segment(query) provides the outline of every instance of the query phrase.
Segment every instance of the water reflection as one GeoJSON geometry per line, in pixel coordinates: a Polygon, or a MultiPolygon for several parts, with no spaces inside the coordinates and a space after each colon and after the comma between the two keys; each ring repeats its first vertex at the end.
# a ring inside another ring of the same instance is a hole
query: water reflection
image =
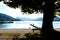
{"type": "Polygon", "coordinates": [[[34,28],[29,24],[35,24],[36,26],[40,25],[41,27],[42,23],[42,20],[41,22],[35,21],[15,21],[12,23],[7,23],[0,25],[0,28],[3,28],[14,29],[26,28],[34,28]]]}
{"type": "Polygon", "coordinates": [[[3,28],[7,26],[8,25],[0,24],[0,28],[3,28]]]}
{"type": "MultiPolygon", "coordinates": [[[[31,24],[35,24],[33,25],[37,26],[41,28],[42,26],[42,21],[15,21],[12,23],[8,23],[0,24],[0,29],[4,29],[2,28],[9,29],[14,29],[27,28],[35,28],[30,25],[31,24]]],[[[60,28],[60,22],[58,21],[54,21],[53,24],[54,28],[60,28]]]]}

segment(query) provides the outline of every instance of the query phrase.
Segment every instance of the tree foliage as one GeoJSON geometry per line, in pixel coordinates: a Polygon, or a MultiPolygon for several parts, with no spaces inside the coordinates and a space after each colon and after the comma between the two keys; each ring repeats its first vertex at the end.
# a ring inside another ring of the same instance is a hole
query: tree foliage
{"type": "Polygon", "coordinates": [[[0,1],[4,1],[2,0],[0,0],[0,1]]]}
{"type": "MultiPolygon", "coordinates": [[[[47,0],[9,0],[9,2],[5,2],[5,1],[3,2],[9,6],[9,7],[14,8],[19,8],[20,7],[23,13],[24,12],[32,13],[37,12],[43,12],[44,5],[46,1],[47,0]],[[44,1],[45,1],[45,2],[44,3],[44,1]]],[[[58,5],[57,9],[58,8],[60,8],[60,0],[57,0],[57,4],[56,7],[58,5]]],[[[54,1],[50,2],[52,3],[54,1]]],[[[47,1],[48,3],[48,0],[47,1]]],[[[50,1],[51,1],[51,0],[50,0],[50,1]]]]}
{"type": "Polygon", "coordinates": [[[22,12],[28,12],[28,13],[39,12],[42,11],[43,6],[42,6],[44,3],[43,3],[43,0],[11,0],[9,2],[3,2],[8,5],[9,7],[12,7],[12,8],[18,8],[18,7],[21,7],[22,10],[22,12]],[[42,3],[43,3],[43,4],[42,3]]]}
{"type": "MultiPolygon", "coordinates": [[[[22,12],[34,13],[33,12],[42,12],[44,7],[44,1],[46,2],[46,0],[9,0],[7,3],[6,0],[0,0],[0,1],[4,1],[5,4],[7,4],[9,7],[11,7],[11,8],[18,8],[21,7],[22,12]]],[[[57,8],[60,8],[60,0],[57,0],[57,5],[59,6],[57,8]]],[[[49,0],[50,2],[51,0],[49,0]]],[[[48,0],[47,1],[48,2],[48,0]]],[[[53,1],[52,2],[53,2],[53,1]]]]}

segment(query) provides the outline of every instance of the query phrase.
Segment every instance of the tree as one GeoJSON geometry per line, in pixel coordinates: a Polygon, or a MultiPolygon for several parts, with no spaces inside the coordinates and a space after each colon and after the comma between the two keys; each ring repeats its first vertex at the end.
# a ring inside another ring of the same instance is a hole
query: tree
{"type": "MultiPolygon", "coordinates": [[[[54,16],[54,14],[56,7],[58,8],[60,7],[60,6],[58,7],[56,6],[55,3],[56,2],[60,1],[60,0],[56,1],[58,0],[10,0],[7,2],[4,1],[4,3],[8,5],[9,7],[16,8],[21,7],[22,12],[27,12],[31,14],[31,13],[35,12],[39,12],[43,11],[44,15],[43,13],[43,23],[41,31],[41,34],[42,32],[41,37],[42,39],[40,40],[46,40],[44,39],[48,40],[52,40],[52,36],[51,38],[52,34],[52,32],[56,32],[53,28],[53,24],[52,24],[54,16]],[[51,32],[51,36],[50,34],[51,32]]],[[[58,5],[59,5],[59,4],[58,3],[58,5]]]]}

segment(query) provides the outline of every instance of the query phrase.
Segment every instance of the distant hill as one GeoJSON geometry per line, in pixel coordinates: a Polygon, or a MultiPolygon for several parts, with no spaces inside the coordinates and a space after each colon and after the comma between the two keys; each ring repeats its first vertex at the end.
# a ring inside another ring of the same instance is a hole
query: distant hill
{"type": "Polygon", "coordinates": [[[56,17],[55,16],[54,21],[60,21],[60,18],[56,17]]]}
{"type": "Polygon", "coordinates": [[[0,13],[0,21],[12,21],[19,20],[21,19],[16,19],[12,17],[2,13],[0,13]]]}
{"type": "MultiPolygon", "coordinates": [[[[16,17],[16,19],[21,19],[23,21],[42,21],[44,19],[42,18],[38,18],[34,19],[25,17],[16,17]]],[[[54,21],[60,21],[60,18],[56,17],[55,16],[54,21]]]]}
{"type": "MultiPolygon", "coordinates": [[[[42,18],[36,18],[38,19],[34,19],[34,21],[42,21],[44,19],[42,18]]],[[[56,17],[55,16],[54,21],[60,21],[60,18],[56,17]]]]}
{"type": "Polygon", "coordinates": [[[36,18],[38,19],[34,19],[34,21],[42,21],[44,19],[42,18],[36,18]]]}
{"type": "Polygon", "coordinates": [[[34,20],[32,18],[20,17],[16,17],[16,19],[21,19],[23,21],[29,21],[34,20]]]}

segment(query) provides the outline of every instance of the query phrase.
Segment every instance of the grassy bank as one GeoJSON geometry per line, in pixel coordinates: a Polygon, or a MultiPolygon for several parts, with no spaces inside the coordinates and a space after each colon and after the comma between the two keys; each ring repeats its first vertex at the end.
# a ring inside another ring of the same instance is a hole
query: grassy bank
{"type": "Polygon", "coordinates": [[[38,37],[39,39],[40,35],[39,37],[40,33],[38,32],[32,33],[34,32],[26,33],[22,33],[10,32],[3,32],[1,33],[0,31],[0,40],[2,37],[2,40],[4,39],[5,40],[5,39],[10,40],[32,40],[32,38],[34,38],[38,37]]]}

